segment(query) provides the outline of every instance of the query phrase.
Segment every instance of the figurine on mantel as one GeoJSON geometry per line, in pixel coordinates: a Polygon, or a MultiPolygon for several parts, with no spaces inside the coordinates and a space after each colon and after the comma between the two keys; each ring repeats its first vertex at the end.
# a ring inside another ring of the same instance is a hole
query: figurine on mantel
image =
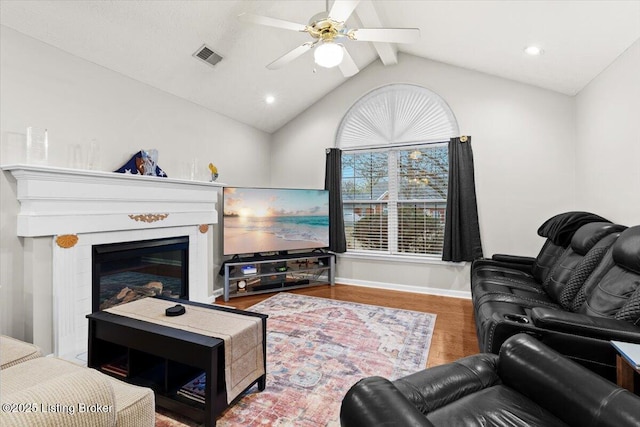
{"type": "Polygon", "coordinates": [[[130,160],[125,163],[124,165],[114,172],[119,173],[138,175],[142,175],[163,177],[167,177],[166,173],[157,165],[158,151],[154,148],[149,150],[142,150],[132,156],[130,160]]]}
{"type": "Polygon", "coordinates": [[[219,175],[218,174],[218,170],[216,166],[211,163],[210,162],[208,166],[211,173],[211,180],[209,181],[213,182],[216,181],[219,175]]]}

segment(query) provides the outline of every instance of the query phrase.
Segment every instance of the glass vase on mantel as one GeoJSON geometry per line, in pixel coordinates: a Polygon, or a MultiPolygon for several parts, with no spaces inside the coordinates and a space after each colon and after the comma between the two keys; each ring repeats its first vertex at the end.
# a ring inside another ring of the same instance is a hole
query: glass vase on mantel
{"type": "Polygon", "coordinates": [[[27,127],[26,154],[26,163],[32,165],[44,165],[48,164],[49,146],[47,129],[43,129],[35,127],[27,127]]]}

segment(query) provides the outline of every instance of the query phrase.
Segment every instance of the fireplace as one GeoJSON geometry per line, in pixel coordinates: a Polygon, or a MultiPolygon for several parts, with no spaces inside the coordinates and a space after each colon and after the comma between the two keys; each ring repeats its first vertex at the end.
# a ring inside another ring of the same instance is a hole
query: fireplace
{"type": "MultiPolygon", "coordinates": [[[[20,205],[16,218],[17,236],[24,238],[24,282],[21,288],[24,311],[25,338],[40,346],[43,351],[70,360],[81,360],[87,349],[88,325],[86,315],[95,311],[93,297],[93,248],[99,246],[110,249],[112,244],[188,238],[188,254],[183,252],[184,288],[178,292],[192,301],[207,303],[215,301],[214,276],[218,241],[213,226],[219,221],[216,207],[222,184],[95,171],[85,171],[44,166],[8,165],[1,168],[11,174],[10,183],[20,205]]],[[[163,283],[163,293],[169,280],[175,278],[176,257],[172,255],[171,260],[158,270],[163,278],[153,280],[163,283]]],[[[168,256],[164,255],[147,256],[147,261],[168,256]]],[[[105,265],[106,271],[114,272],[118,270],[105,265]]],[[[160,289],[155,283],[146,287],[160,289]]]]}
{"type": "Polygon", "coordinates": [[[188,299],[188,258],[189,240],[188,236],[170,238],[108,244],[94,245],[92,249],[92,312],[103,310],[124,303],[150,296],[161,295],[167,297],[188,299]]]}

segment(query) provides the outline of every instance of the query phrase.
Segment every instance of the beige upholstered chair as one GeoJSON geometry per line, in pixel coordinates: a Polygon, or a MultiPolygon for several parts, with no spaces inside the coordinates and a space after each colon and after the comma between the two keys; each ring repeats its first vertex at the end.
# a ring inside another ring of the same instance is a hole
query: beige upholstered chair
{"type": "Polygon", "coordinates": [[[94,370],[54,357],[41,357],[38,347],[4,336],[0,336],[0,359],[2,363],[0,371],[0,399],[4,410],[1,418],[0,427],[39,426],[89,427],[94,426],[113,426],[134,427],[155,425],[155,402],[153,390],[128,384],[94,370]]]}

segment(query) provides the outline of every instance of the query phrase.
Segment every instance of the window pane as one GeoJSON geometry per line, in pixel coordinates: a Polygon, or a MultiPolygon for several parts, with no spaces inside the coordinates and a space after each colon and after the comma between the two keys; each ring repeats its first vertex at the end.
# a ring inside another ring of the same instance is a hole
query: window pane
{"type": "Polygon", "coordinates": [[[398,200],[445,200],[447,196],[448,176],[448,150],[446,145],[436,145],[431,146],[398,151],[398,200]]]}
{"type": "Polygon", "coordinates": [[[353,250],[388,251],[388,214],[386,204],[378,203],[348,203],[344,202],[344,212],[345,232],[347,240],[347,248],[353,250]]]}
{"type": "Polygon", "coordinates": [[[446,203],[440,203],[425,202],[421,203],[398,203],[398,252],[412,254],[424,254],[441,255],[443,244],[446,203]]]}
{"type": "Polygon", "coordinates": [[[364,152],[362,153],[355,153],[343,154],[343,165],[342,169],[343,179],[342,193],[344,201],[355,200],[383,200],[388,191],[388,155],[384,152],[364,152]]]}

